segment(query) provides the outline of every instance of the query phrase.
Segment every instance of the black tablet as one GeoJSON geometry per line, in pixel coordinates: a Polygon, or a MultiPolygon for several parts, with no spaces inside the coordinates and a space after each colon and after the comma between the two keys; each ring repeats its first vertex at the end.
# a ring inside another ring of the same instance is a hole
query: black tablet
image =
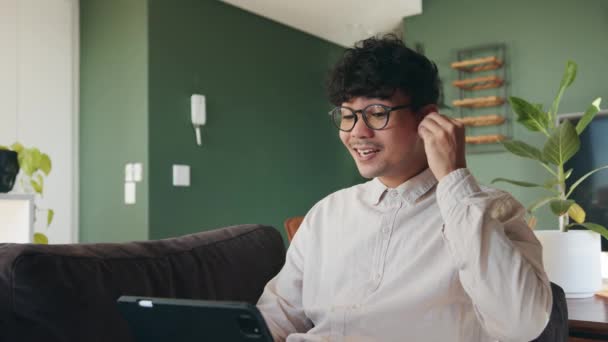
{"type": "Polygon", "coordinates": [[[197,342],[210,341],[233,342],[273,342],[272,337],[259,310],[254,305],[238,302],[212,301],[177,299],[123,296],[118,299],[119,310],[128,323],[135,342],[167,341],[178,342],[197,342]]]}

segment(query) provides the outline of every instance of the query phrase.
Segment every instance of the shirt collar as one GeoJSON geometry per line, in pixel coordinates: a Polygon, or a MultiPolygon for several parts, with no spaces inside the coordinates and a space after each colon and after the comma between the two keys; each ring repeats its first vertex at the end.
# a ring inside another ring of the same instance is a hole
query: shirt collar
{"type": "Polygon", "coordinates": [[[397,191],[400,197],[410,204],[414,204],[418,199],[434,187],[437,183],[437,181],[431,170],[428,167],[427,169],[403,183],[394,189],[390,189],[383,184],[378,178],[375,178],[368,183],[368,187],[367,196],[366,196],[372,205],[378,205],[384,198],[385,193],[390,190],[397,191]]]}
{"type": "Polygon", "coordinates": [[[387,188],[378,178],[374,178],[374,179],[368,182],[368,189],[366,197],[373,206],[379,204],[384,195],[387,190],[387,188]]]}

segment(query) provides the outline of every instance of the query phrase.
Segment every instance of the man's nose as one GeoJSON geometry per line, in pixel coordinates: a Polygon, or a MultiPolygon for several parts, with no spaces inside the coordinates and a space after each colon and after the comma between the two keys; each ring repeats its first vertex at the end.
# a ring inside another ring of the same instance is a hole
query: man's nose
{"type": "Polygon", "coordinates": [[[355,125],[350,133],[351,133],[351,137],[360,138],[369,138],[373,136],[374,135],[374,131],[368,127],[364,121],[362,113],[357,113],[357,119],[355,125]]]}

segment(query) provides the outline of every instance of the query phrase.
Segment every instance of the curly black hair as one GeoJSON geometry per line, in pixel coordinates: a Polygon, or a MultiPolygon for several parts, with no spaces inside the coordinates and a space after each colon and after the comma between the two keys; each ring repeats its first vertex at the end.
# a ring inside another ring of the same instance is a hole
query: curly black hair
{"type": "Polygon", "coordinates": [[[330,102],[337,106],[359,96],[385,99],[389,98],[398,90],[409,96],[414,110],[418,110],[425,105],[438,103],[440,84],[436,65],[423,55],[416,52],[406,46],[403,41],[393,34],[389,34],[381,37],[372,37],[356,43],[354,47],[346,50],[344,54],[331,71],[327,83],[327,89],[330,102]]]}

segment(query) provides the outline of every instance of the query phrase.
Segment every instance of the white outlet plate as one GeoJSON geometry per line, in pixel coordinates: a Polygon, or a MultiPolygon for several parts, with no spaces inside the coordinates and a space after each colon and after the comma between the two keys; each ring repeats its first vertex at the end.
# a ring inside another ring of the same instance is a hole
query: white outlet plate
{"type": "Polygon", "coordinates": [[[189,187],[190,185],[190,166],[186,165],[173,165],[173,185],[176,186],[185,187],[189,187]]]}

